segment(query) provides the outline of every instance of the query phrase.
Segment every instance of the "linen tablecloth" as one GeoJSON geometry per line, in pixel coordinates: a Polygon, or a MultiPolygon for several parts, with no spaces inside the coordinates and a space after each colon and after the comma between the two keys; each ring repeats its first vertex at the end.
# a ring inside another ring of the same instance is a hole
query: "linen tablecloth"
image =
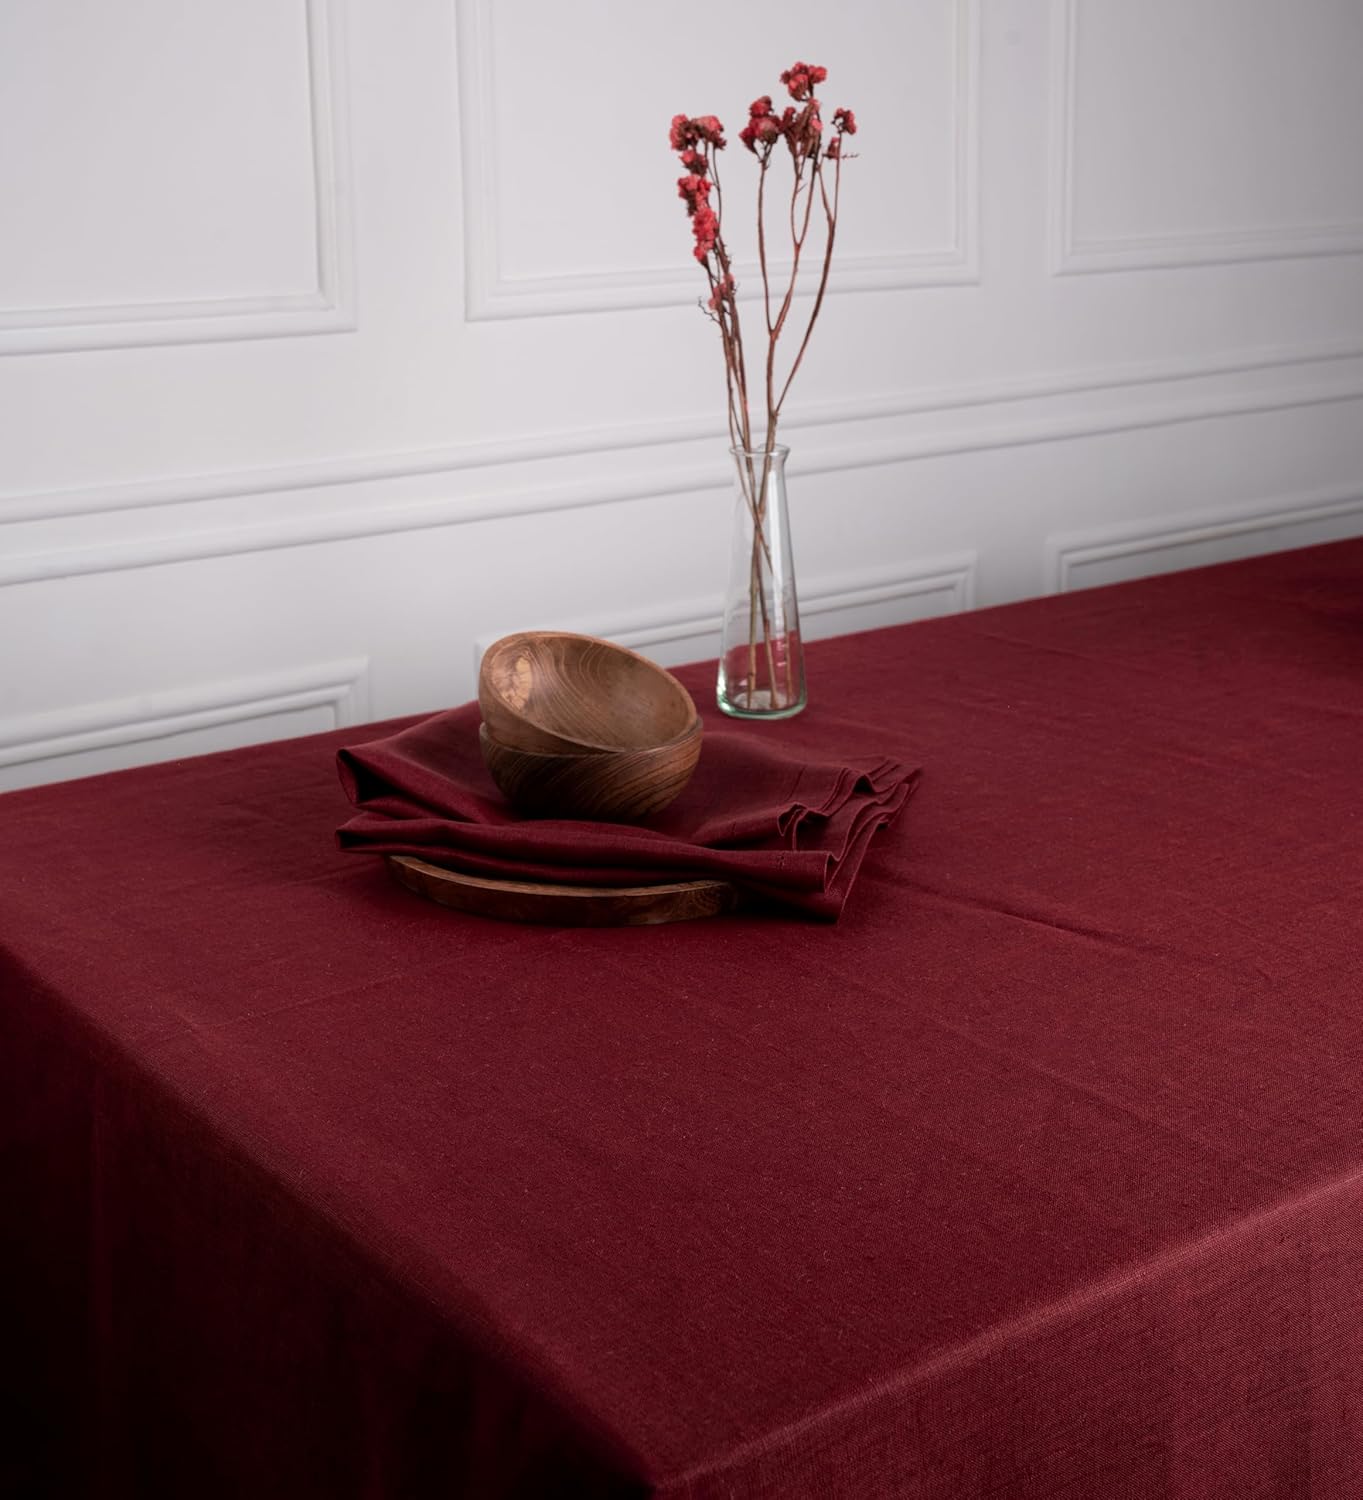
{"type": "MultiPolygon", "coordinates": [[[[331,842],[341,806],[332,762],[348,731],[17,793],[0,799],[0,1306],[5,1414],[0,1493],[156,1497],[910,1497],[914,1500],[1363,1497],[1363,542],[1350,542],[827,642],[810,648],[811,708],[792,722],[750,729],[822,758],[871,751],[926,768],[914,805],[873,844],[839,925],[743,916],[658,928],[576,931],[500,925],[428,906],[331,842]]],[[[708,669],[682,676],[703,699],[708,669]]]]}

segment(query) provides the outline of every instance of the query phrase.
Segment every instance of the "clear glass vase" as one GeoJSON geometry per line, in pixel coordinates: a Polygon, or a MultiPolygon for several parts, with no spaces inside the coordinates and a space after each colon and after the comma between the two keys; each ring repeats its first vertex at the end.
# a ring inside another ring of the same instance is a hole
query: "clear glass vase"
{"type": "Polygon", "coordinates": [[[737,493],[730,576],[723,623],[717,694],[718,707],[728,715],[748,719],[783,719],[800,712],[807,698],[785,480],[786,447],[776,444],[769,450],[731,449],[737,468],[737,493]]]}

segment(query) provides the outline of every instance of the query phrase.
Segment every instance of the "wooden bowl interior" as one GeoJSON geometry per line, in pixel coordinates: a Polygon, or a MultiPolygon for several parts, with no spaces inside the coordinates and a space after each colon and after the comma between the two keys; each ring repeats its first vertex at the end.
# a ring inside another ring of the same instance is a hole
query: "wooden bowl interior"
{"type": "Polygon", "coordinates": [[[685,734],[697,719],[696,706],[683,686],[666,671],[627,649],[586,636],[535,632],[508,636],[487,649],[480,672],[479,695],[485,720],[504,746],[535,751],[573,750],[602,751],[647,749],[666,744],[685,734]]]}

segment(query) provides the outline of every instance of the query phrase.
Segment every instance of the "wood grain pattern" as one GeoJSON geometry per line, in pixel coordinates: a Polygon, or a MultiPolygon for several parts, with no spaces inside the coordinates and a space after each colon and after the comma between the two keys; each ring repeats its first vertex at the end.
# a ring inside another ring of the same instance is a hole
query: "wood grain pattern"
{"type": "Polygon", "coordinates": [[[594,637],[564,632],[520,632],[495,641],[484,654],[479,672],[479,701],[485,723],[497,741],[509,749],[543,753],[601,752],[650,749],[683,736],[698,717],[694,702],[680,682],[661,667],[628,649],[594,637]]]}
{"type": "Polygon", "coordinates": [[[635,887],[606,888],[492,880],[449,870],[410,856],[389,856],[387,861],[393,877],[404,887],[440,905],[485,917],[526,923],[578,926],[650,925],[713,917],[736,909],[740,893],[728,882],[712,880],[677,882],[635,887]]]}
{"type": "Polygon", "coordinates": [[[698,762],[702,744],[702,724],[698,718],[687,733],[671,743],[646,749],[603,753],[536,753],[504,746],[493,736],[486,724],[480,725],[480,746],[487,769],[503,795],[522,812],[537,816],[629,822],[647,817],[667,807],[686,786],[698,762]]]}

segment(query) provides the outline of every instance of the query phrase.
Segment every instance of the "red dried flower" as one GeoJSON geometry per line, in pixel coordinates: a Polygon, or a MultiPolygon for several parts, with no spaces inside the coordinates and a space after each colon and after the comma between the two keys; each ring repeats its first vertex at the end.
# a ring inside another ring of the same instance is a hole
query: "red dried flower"
{"type": "Polygon", "coordinates": [[[857,125],[853,111],[839,107],[835,112],[833,118],[833,123],[838,130],[850,135],[857,133],[857,125]]]}
{"type": "Polygon", "coordinates": [[[707,203],[711,185],[708,179],[692,173],[678,179],[678,195],[687,202],[688,213],[695,214],[701,204],[707,203]]]}
{"type": "Polygon", "coordinates": [[[813,87],[827,79],[827,69],[817,65],[812,65],[797,61],[793,66],[780,75],[780,81],[787,86],[791,97],[797,101],[803,102],[811,96],[813,87]]]}
{"type": "Polygon", "coordinates": [[[713,115],[692,118],[682,115],[673,116],[669,133],[669,144],[673,150],[679,151],[696,146],[699,142],[704,141],[718,149],[724,149],[726,143],[722,133],[723,127],[720,121],[713,115]]]}
{"type": "Polygon", "coordinates": [[[770,96],[763,96],[750,104],[750,117],[747,124],[739,134],[739,138],[748,149],[756,154],[758,143],[769,146],[779,139],[782,132],[781,124],[772,114],[772,101],[770,96]]]}
{"type": "Polygon", "coordinates": [[[715,246],[718,228],[718,218],[706,201],[698,201],[692,215],[692,227],[696,242],[693,253],[698,261],[704,262],[715,246]]]}
{"type": "Polygon", "coordinates": [[[708,163],[704,157],[692,148],[688,148],[681,153],[681,162],[689,172],[703,177],[708,175],[709,169],[708,163]]]}
{"type": "Polygon", "coordinates": [[[781,128],[793,156],[798,158],[808,156],[817,150],[822,129],[818,101],[811,97],[797,114],[791,107],[782,117],[781,128]]]}

